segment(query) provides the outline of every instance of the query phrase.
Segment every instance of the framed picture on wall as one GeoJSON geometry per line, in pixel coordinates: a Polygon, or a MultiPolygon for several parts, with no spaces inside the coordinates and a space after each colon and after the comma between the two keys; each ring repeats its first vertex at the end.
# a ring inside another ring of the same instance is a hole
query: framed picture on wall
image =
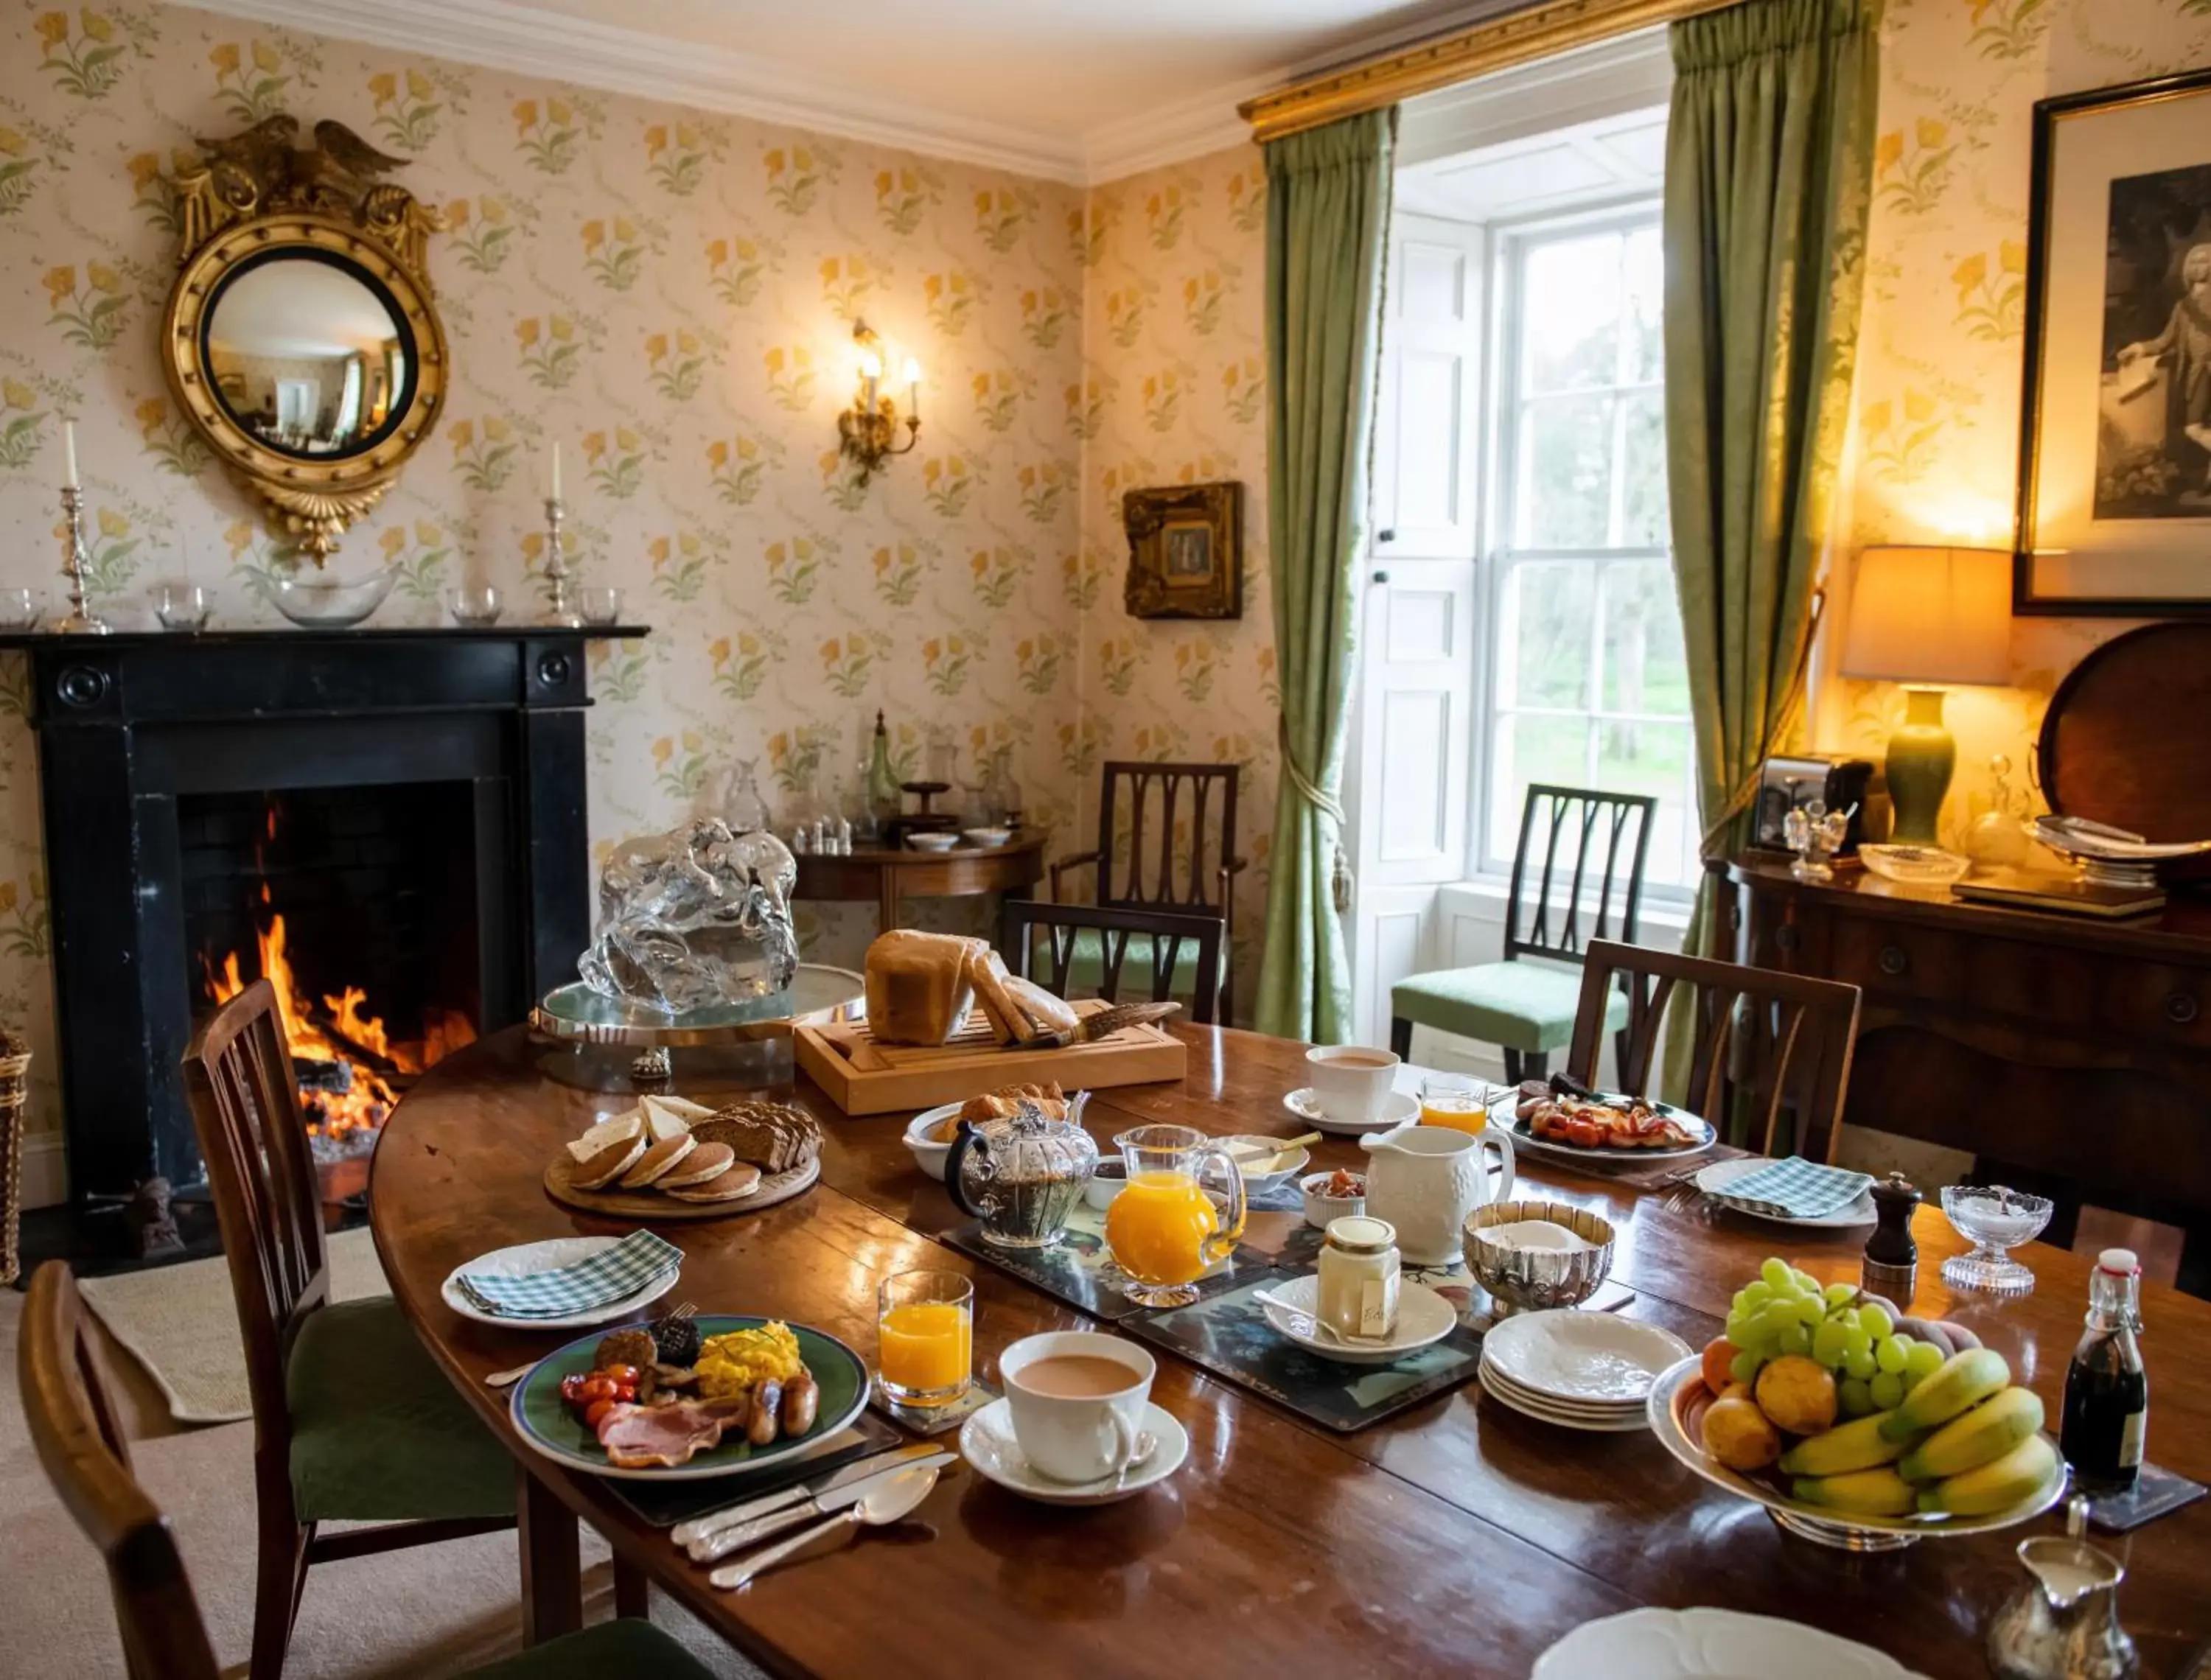
{"type": "Polygon", "coordinates": [[[1131,490],[1124,497],[1124,524],[1131,548],[1124,602],[1131,616],[1146,619],[1237,619],[1241,617],[1243,589],[1241,482],[1224,481],[1196,485],[1131,490]]]}
{"type": "Polygon", "coordinates": [[[2140,616],[2211,615],[2211,69],[2041,101],[2034,108],[2014,611],[2023,613],[2140,616]]]}

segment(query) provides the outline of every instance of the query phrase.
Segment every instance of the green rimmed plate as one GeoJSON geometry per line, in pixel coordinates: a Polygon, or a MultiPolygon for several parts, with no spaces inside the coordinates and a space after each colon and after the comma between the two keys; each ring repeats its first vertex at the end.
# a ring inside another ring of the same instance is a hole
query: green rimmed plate
{"type": "MultiPolygon", "coordinates": [[[[681,1465],[625,1469],[611,1465],[594,1435],[561,1401],[558,1388],[565,1376],[591,1370],[597,1345],[620,1326],[608,1326],[566,1345],[542,1359],[511,1391],[510,1417],[522,1441],[538,1454],[575,1472],[619,1479],[668,1482],[739,1476],[752,1469],[805,1458],[826,1447],[857,1417],[866,1404],[869,1390],[866,1367],[857,1353],[836,1338],[802,1324],[791,1324],[803,1358],[821,1391],[815,1428],[798,1440],[781,1439],[763,1448],[731,1436],[681,1465]]],[[[695,1320],[705,1338],[756,1328],[772,1320],[756,1315],[700,1314],[695,1320]]]]}

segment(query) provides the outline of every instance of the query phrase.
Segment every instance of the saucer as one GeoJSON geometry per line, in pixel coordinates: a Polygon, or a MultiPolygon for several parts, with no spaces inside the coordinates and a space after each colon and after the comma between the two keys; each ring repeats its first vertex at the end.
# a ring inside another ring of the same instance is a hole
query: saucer
{"type": "Polygon", "coordinates": [[[1002,1398],[974,1412],[960,1428],[960,1454],[984,1477],[1021,1496],[1050,1504],[1085,1507],[1107,1504],[1128,1498],[1166,1478],[1183,1465],[1190,1450],[1189,1435],[1174,1416],[1155,1404],[1146,1403],[1143,1429],[1154,1436],[1156,1443],[1150,1456],[1131,1470],[1118,1486],[1111,1477],[1089,1484],[1069,1484],[1045,1478],[1030,1465],[1015,1437],[1009,1402],[1002,1398]]]}
{"type": "Polygon", "coordinates": [[[1326,1115],[1320,1108],[1312,1088],[1306,1087],[1290,1091],[1283,1099],[1283,1104],[1291,1113],[1318,1130],[1341,1135],[1357,1135],[1380,1130],[1390,1130],[1416,1119],[1420,1112],[1419,1100],[1410,1094],[1393,1091],[1386,1100],[1381,1115],[1372,1121],[1342,1120],[1326,1115]]]}
{"type": "Polygon", "coordinates": [[[1318,1278],[1309,1274],[1273,1284],[1268,1291],[1275,1300],[1260,1303],[1270,1326],[1287,1339],[1318,1357],[1336,1363],[1360,1365],[1387,1364],[1447,1337],[1458,1323],[1457,1308],[1439,1293],[1408,1278],[1401,1281],[1397,1320],[1393,1334],[1386,1340],[1349,1347],[1324,1337],[1311,1319],[1318,1292],[1318,1278]]]}

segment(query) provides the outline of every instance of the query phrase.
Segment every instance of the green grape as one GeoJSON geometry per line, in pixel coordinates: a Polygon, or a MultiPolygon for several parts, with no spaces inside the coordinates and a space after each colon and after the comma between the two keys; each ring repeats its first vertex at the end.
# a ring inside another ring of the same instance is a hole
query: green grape
{"type": "Polygon", "coordinates": [[[1903,1399],[1905,1391],[1901,1376],[1894,1372],[1882,1372],[1873,1378],[1869,1386],[1875,1410],[1886,1411],[1895,1407],[1903,1399]]]}
{"type": "Polygon", "coordinates": [[[1844,1369],[1850,1378],[1863,1381],[1869,1381],[1877,1374],[1878,1365],[1871,1345],[1853,1347],[1846,1351],[1844,1369]]]}
{"type": "Polygon", "coordinates": [[[1841,1409],[1846,1415],[1857,1417],[1868,1415],[1875,1410],[1869,1386],[1865,1380],[1852,1377],[1843,1380],[1838,1387],[1838,1402],[1841,1409]]]}
{"type": "Polygon", "coordinates": [[[1875,1351],[1877,1367],[1883,1373],[1901,1373],[1906,1364],[1909,1351],[1903,1339],[1891,1337],[1877,1343],[1875,1351]]]}
{"type": "Polygon", "coordinates": [[[1907,1375],[1915,1383],[1930,1375],[1945,1363],[1945,1356],[1933,1343],[1916,1341],[1907,1353],[1905,1370],[1907,1375]]]}
{"type": "Polygon", "coordinates": [[[1820,1324],[1812,1333],[1812,1356],[1821,1365],[1831,1369],[1839,1369],[1844,1362],[1846,1333],[1844,1326],[1838,1321],[1831,1320],[1820,1324]]]}
{"type": "Polygon", "coordinates": [[[1771,1291],[1778,1293],[1790,1284],[1795,1275],[1792,1269],[1779,1257],[1769,1257],[1761,1265],[1760,1277],[1771,1291]]]}
{"type": "Polygon", "coordinates": [[[1760,1309],[1757,1323],[1759,1334],[1765,1339],[1777,1341],[1785,1331],[1792,1327],[1801,1327],[1793,1303],[1778,1299],[1770,1302],[1760,1309]]]}
{"type": "Polygon", "coordinates": [[[1801,1271],[1792,1271],[1791,1274],[1801,1291],[1806,1295],[1816,1297],[1822,1294],[1822,1287],[1815,1278],[1808,1272],[1801,1271]]]}
{"type": "Polygon", "coordinates": [[[1753,1320],[1746,1316],[1736,1313],[1730,1313],[1725,1322],[1725,1337],[1739,1349],[1744,1346],[1752,1335],[1753,1320]]]}
{"type": "Polygon", "coordinates": [[[1800,1301],[1796,1305],[1796,1315],[1800,1323],[1808,1329],[1814,1329],[1823,1322],[1825,1318],[1824,1306],[1816,1296],[1800,1301]]]}
{"type": "Polygon", "coordinates": [[[1851,1356],[1870,1356],[1872,1346],[1872,1337],[1856,1323],[1854,1315],[1838,1320],[1844,1325],[1845,1352],[1851,1356]]]}
{"type": "Polygon", "coordinates": [[[1736,1300],[1748,1308],[1754,1308],[1762,1305],[1772,1296],[1773,1291],[1771,1285],[1759,1278],[1745,1285],[1737,1294],[1736,1300]]]}
{"type": "Polygon", "coordinates": [[[1826,1286],[1823,1297],[1826,1306],[1831,1309],[1844,1307],[1853,1303],[1857,1292],[1855,1287],[1845,1283],[1837,1283],[1826,1286]]]}
{"type": "Polygon", "coordinates": [[[1867,1305],[1857,1309],[1859,1325],[1874,1341],[1877,1342],[1892,1334],[1893,1324],[1890,1315],[1885,1309],[1875,1305],[1867,1305]]]}
{"type": "Polygon", "coordinates": [[[1730,1363],[1729,1374],[1735,1381],[1746,1383],[1753,1382],[1765,1362],[1759,1356],[1745,1351],[1737,1354],[1730,1363]]]}
{"type": "Polygon", "coordinates": [[[1783,1354],[1794,1357],[1809,1357],[1813,1345],[1811,1331],[1801,1323],[1790,1326],[1784,1332],[1779,1340],[1780,1350],[1783,1354]]]}

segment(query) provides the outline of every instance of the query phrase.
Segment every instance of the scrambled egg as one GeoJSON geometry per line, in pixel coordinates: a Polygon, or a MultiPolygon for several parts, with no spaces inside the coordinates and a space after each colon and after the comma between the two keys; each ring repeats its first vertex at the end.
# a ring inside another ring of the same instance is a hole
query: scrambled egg
{"type": "Polygon", "coordinates": [[[701,1393],[711,1399],[728,1398],[743,1392],[765,1378],[787,1382],[797,1375],[803,1365],[796,1335],[782,1322],[772,1321],[759,1327],[713,1337],[706,1341],[695,1367],[701,1393]]]}

